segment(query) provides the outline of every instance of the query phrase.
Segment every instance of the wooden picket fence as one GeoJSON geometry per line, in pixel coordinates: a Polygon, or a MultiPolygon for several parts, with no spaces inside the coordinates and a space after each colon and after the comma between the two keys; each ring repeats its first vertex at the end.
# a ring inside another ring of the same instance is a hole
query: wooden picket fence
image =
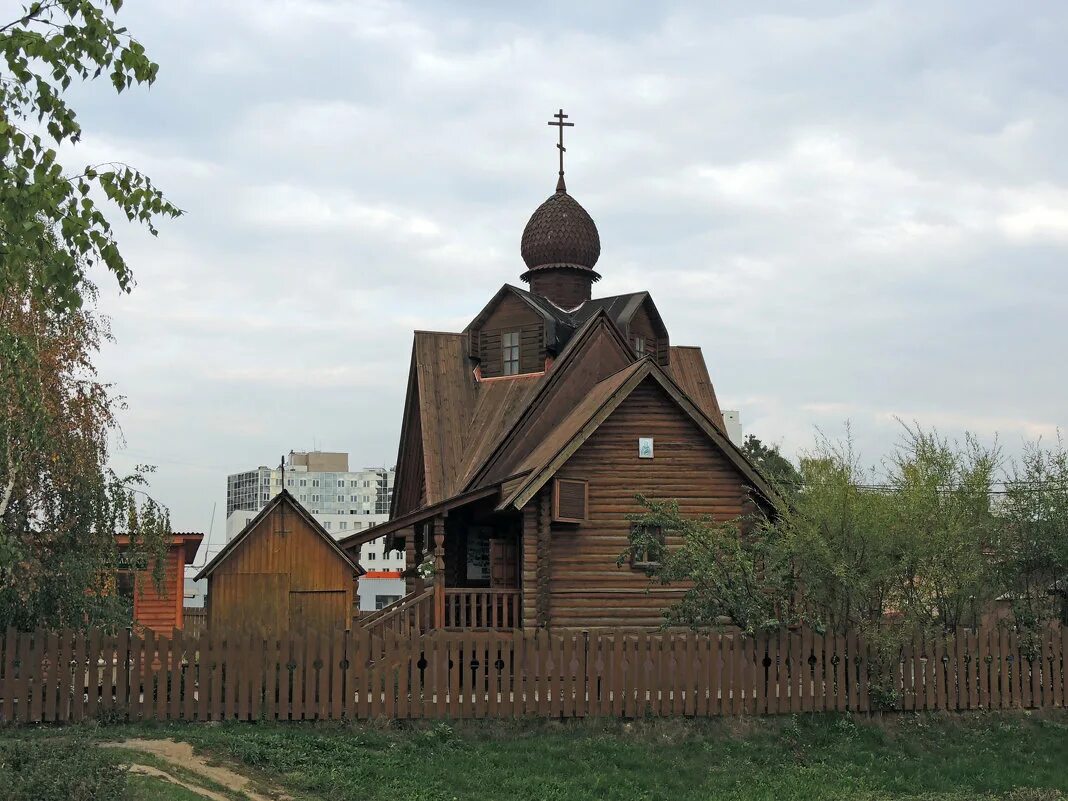
{"type": "MultiPolygon", "coordinates": [[[[0,722],[107,720],[259,720],[459,718],[701,716],[800,713],[831,710],[869,712],[871,649],[858,637],[823,636],[807,628],[751,637],[728,633],[572,632],[487,632],[439,631],[408,636],[359,630],[268,641],[176,632],[170,637],[120,631],[6,632],[0,664],[0,722]]],[[[1041,636],[1041,647],[1028,659],[1012,631],[995,628],[912,642],[889,667],[899,710],[949,710],[1060,707],[1068,704],[1068,627],[1050,626],[1041,636]]]]}

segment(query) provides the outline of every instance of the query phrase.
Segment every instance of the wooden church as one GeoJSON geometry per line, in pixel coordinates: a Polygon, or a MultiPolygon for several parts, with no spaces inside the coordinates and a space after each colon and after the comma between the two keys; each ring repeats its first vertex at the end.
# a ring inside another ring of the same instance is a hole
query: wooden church
{"type": "Polygon", "coordinates": [[[390,521],[340,541],[354,558],[361,544],[386,534],[406,555],[409,595],[364,621],[367,627],[402,618],[445,628],[577,628],[657,626],[682,589],[651,586],[643,565],[616,564],[630,542],[628,514],[641,512],[634,496],[678,500],[682,513],[732,520],[771,497],[768,485],[726,435],[716,395],[700,347],[675,345],[649,291],[594,298],[601,241],[594,221],[564,186],[562,133],[566,114],[555,114],[561,132],[559,177],[556,190],[531,216],[520,239],[526,288],[504,284],[460,333],[415,331],[403,416],[390,521]],[[415,569],[430,559],[436,569],[426,586],[415,569]]]}

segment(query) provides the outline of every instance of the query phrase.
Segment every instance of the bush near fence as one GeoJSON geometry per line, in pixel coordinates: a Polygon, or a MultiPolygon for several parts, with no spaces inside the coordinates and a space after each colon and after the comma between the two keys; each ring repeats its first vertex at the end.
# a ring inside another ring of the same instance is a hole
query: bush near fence
{"type": "MultiPolygon", "coordinates": [[[[736,633],[562,632],[431,632],[426,634],[374,636],[360,631],[302,635],[275,642],[176,631],[169,637],[120,631],[6,632],[0,664],[0,722],[107,720],[330,720],[442,718],[712,716],[872,710],[869,689],[870,648],[857,636],[826,636],[804,627],[745,638],[736,633]]],[[[1043,631],[1040,648],[1022,651],[1012,631],[995,627],[927,640],[918,637],[890,663],[893,708],[903,710],[951,710],[1062,707],[1068,702],[1068,627],[1052,625],[1043,631]]],[[[880,677],[881,698],[888,684],[880,677]]]]}

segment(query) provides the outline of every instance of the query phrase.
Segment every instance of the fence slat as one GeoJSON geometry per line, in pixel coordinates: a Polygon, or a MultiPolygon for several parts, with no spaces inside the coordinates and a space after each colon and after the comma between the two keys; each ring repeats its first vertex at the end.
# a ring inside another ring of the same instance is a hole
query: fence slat
{"type": "Polygon", "coordinates": [[[170,642],[170,667],[169,672],[165,665],[161,678],[164,694],[168,702],[167,715],[168,720],[177,720],[181,717],[183,681],[182,662],[184,653],[185,643],[183,632],[179,629],[173,628],[170,642]]]}

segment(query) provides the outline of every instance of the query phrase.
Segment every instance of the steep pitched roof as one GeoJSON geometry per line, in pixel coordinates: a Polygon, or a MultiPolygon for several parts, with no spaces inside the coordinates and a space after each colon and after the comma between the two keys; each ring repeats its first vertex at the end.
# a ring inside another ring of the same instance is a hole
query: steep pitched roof
{"type": "MultiPolygon", "coordinates": [[[[657,323],[660,319],[646,291],[591,300],[571,312],[560,309],[545,299],[506,284],[473,322],[474,327],[506,293],[514,293],[567,336],[551,368],[545,372],[477,381],[466,352],[466,334],[415,331],[391,518],[405,518],[466,493],[515,482],[537,453],[542,454],[562,433],[561,424],[611,386],[610,379],[622,380],[619,372],[646,360],[639,360],[620,331],[647,301],[657,323]]],[[[663,376],[722,434],[722,417],[700,348],[671,347],[670,372],[663,376]]]]}
{"type": "Polygon", "coordinates": [[[513,421],[479,465],[474,466],[465,489],[484,486],[501,481],[517,473],[519,464],[542,437],[556,425],[590,389],[606,376],[635,361],[637,357],[604,311],[599,311],[584,323],[568,343],[549,372],[544,375],[525,399],[525,404],[513,417],[513,421]]]}
{"type": "Polygon", "coordinates": [[[551,435],[544,438],[523,463],[522,468],[531,471],[496,508],[501,509],[508,507],[522,508],[566,462],[628,396],[646,379],[655,380],[668,395],[698,426],[760,494],[770,501],[775,497],[774,491],[752,464],[693,401],[688,397],[662,368],[649,358],[645,358],[601,381],[565,419],[561,421],[551,435]]]}
{"type": "Polygon", "coordinates": [[[195,580],[206,578],[220,566],[251,533],[268,516],[280,505],[284,503],[306,522],[313,531],[326,541],[338,555],[357,575],[363,575],[366,571],[341,548],[339,544],[323,527],[296,499],[288,490],[284,489],[274,496],[216,556],[202,568],[200,572],[195,576],[195,580]]]}
{"type": "Polygon", "coordinates": [[[671,346],[668,372],[674,380],[687,395],[721,430],[725,430],[722,414],[708,370],[700,347],[692,346],[671,346]]]}

